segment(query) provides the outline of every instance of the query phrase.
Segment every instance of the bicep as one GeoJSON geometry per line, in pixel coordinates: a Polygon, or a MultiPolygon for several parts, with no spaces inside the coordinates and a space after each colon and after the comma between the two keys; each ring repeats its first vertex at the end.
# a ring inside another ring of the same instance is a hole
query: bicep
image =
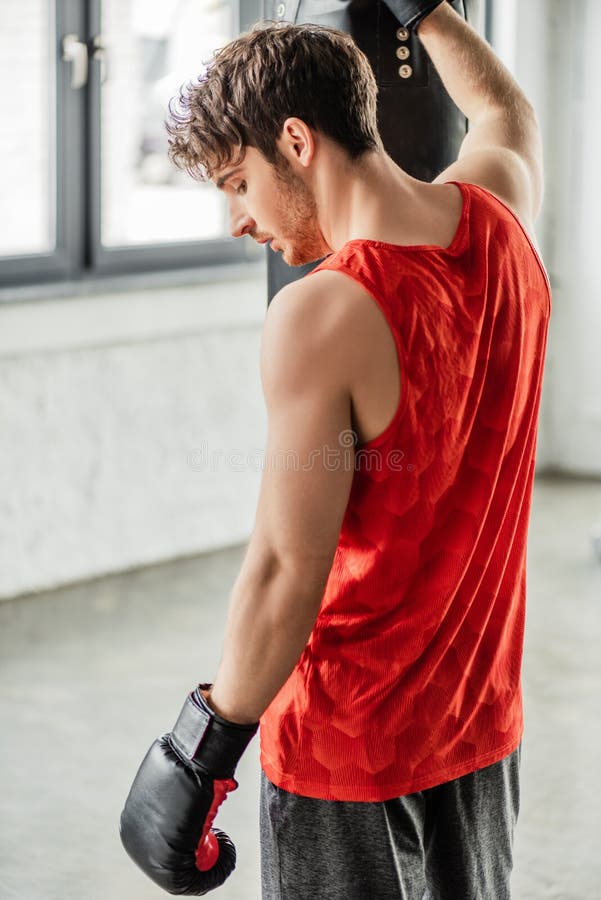
{"type": "MultiPolygon", "coordinates": [[[[316,325],[311,331],[310,307],[283,309],[276,297],[271,305],[263,332],[261,351],[261,376],[268,417],[267,443],[253,538],[256,549],[261,549],[281,567],[287,567],[304,580],[303,588],[324,586],[330,569],[349,495],[354,469],[354,448],[351,429],[351,394],[344,375],[343,360],[332,334],[316,325]]],[[[295,307],[294,297],[290,297],[290,306],[295,307]]]]}

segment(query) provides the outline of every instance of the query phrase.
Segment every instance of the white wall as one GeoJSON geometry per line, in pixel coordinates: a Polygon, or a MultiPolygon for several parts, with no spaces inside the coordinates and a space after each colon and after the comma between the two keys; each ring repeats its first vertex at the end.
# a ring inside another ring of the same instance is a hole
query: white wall
{"type": "Polygon", "coordinates": [[[505,27],[509,63],[513,60],[516,77],[537,109],[543,134],[546,170],[546,195],[537,230],[553,288],[553,305],[540,427],[538,463],[570,473],[601,475],[601,252],[599,248],[599,211],[601,207],[601,177],[598,160],[601,143],[601,56],[598,39],[601,34],[601,4],[592,0],[533,0],[520,6],[511,28],[506,27],[515,4],[497,0],[495,13],[505,27]]]}
{"type": "Polygon", "coordinates": [[[554,208],[548,222],[548,240],[555,278],[554,325],[550,350],[553,367],[553,399],[550,418],[553,461],[558,467],[573,472],[601,473],[601,265],[599,213],[601,209],[601,175],[598,162],[601,143],[601,54],[598,47],[601,30],[601,4],[592,0],[575,0],[568,4],[558,2],[553,20],[555,78],[555,139],[549,176],[554,208]]]}
{"type": "Polygon", "coordinates": [[[13,304],[0,307],[0,416],[3,438],[0,444],[0,599],[247,540],[251,530],[257,500],[266,421],[258,368],[259,338],[266,305],[266,277],[254,268],[250,277],[211,284],[13,304]]]}

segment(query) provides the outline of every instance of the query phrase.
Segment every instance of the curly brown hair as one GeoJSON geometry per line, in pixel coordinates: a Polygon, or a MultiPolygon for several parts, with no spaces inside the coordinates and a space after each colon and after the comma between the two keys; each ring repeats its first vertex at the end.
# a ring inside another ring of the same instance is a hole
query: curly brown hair
{"type": "Polygon", "coordinates": [[[277,145],[285,120],[291,116],[300,118],[305,124],[338,143],[353,162],[369,150],[382,149],[376,118],[377,84],[368,60],[349,35],[330,27],[307,24],[298,25],[259,22],[248,31],[215,52],[204,73],[181,88],[179,96],[171,99],[166,127],[169,137],[169,156],[176,166],[201,182],[210,180],[215,172],[230,163],[241,164],[248,146],[258,149],[270,163],[278,166],[282,160],[277,145]]]}

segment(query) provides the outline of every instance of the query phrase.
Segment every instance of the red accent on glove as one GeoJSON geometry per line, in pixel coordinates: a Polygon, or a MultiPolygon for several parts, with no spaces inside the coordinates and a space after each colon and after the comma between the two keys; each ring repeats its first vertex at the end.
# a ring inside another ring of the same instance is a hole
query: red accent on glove
{"type": "Polygon", "coordinates": [[[197,869],[203,872],[213,868],[219,856],[219,848],[217,839],[210,829],[219,807],[226,798],[228,792],[235,790],[238,786],[237,781],[230,779],[214,780],[214,795],[195,854],[195,864],[197,869]]]}

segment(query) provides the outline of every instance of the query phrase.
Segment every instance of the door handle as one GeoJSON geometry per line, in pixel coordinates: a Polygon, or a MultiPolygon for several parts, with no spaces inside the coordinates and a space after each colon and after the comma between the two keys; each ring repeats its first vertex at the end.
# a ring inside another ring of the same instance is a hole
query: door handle
{"type": "Polygon", "coordinates": [[[107,79],[107,48],[103,41],[103,37],[100,35],[96,35],[91,42],[91,59],[100,62],[100,83],[104,84],[107,79]]]}
{"type": "Polygon", "coordinates": [[[88,51],[86,43],[80,41],[76,34],[67,34],[62,41],[63,60],[71,63],[71,86],[74,90],[78,90],[86,85],[88,77],[88,51]]]}

